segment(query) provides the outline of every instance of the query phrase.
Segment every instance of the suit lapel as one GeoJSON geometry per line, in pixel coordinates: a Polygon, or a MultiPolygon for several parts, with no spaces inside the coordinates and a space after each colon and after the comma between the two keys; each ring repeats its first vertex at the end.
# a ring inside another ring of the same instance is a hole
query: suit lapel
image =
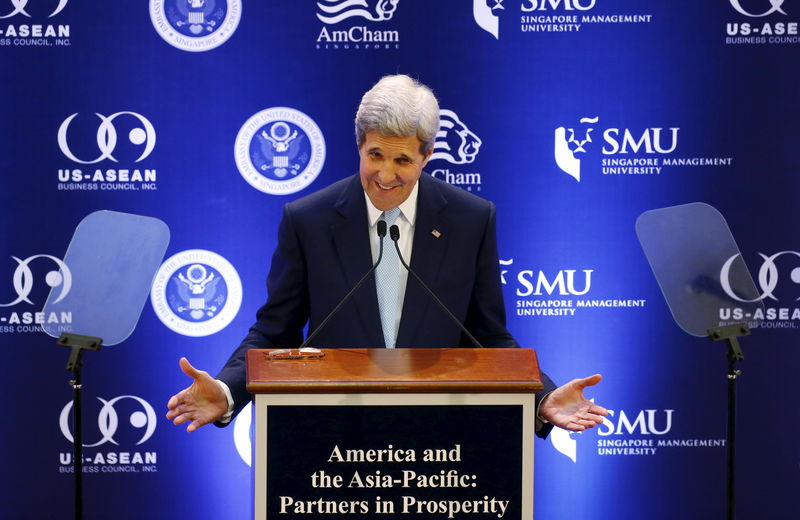
{"type": "MultiPolygon", "coordinates": [[[[357,174],[346,186],[334,207],[342,218],[330,227],[339,261],[345,276],[347,287],[353,287],[372,266],[372,260],[368,230],[368,221],[363,189],[357,174]]],[[[384,343],[378,308],[374,276],[353,295],[353,302],[370,343],[379,347],[384,343]]]]}
{"type": "MultiPolygon", "coordinates": [[[[447,200],[427,173],[423,173],[419,179],[420,183],[411,261],[410,266],[435,293],[437,280],[447,248],[449,239],[449,222],[444,211],[447,204],[447,200]]],[[[430,345],[415,344],[430,305],[436,305],[432,298],[409,273],[397,341],[397,347],[425,347],[430,345]]]]}

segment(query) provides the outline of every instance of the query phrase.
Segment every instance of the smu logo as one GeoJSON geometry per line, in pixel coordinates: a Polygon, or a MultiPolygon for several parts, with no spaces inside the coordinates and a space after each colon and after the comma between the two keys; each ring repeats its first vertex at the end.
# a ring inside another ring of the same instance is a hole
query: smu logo
{"type": "Polygon", "coordinates": [[[582,11],[586,11],[592,9],[595,5],[596,0],[525,0],[521,7],[521,11],[525,12],[555,10],[562,8],[566,11],[571,11],[575,10],[582,11]]]}
{"type": "Polygon", "coordinates": [[[650,154],[669,154],[675,151],[678,145],[678,137],[679,127],[671,127],[667,129],[656,127],[643,129],[640,134],[629,129],[610,128],[605,130],[603,137],[606,144],[602,149],[603,155],[628,154],[635,154],[639,153],[650,154]]]}
{"type": "MultiPolygon", "coordinates": [[[[603,173],[650,174],[660,173],[663,165],[675,165],[675,161],[663,160],[663,164],[657,157],[669,155],[676,151],[678,147],[680,127],[649,127],[642,129],[618,128],[611,127],[603,130],[601,154],[606,157],[600,161],[603,173]],[[631,167],[621,170],[616,166],[631,167]]],[[[580,183],[582,170],[582,162],[594,141],[594,125],[599,122],[599,117],[584,117],[579,120],[581,127],[557,127],[554,133],[554,157],[557,167],[580,183]]],[[[707,163],[717,165],[730,163],[728,159],[707,163]]],[[[706,159],[698,160],[698,164],[706,159]]]]}
{"type": "Polygon", "coordinates": [[[499,39],[499,18],[496,12],[505,8],[501,5],[503,0],[492,0],[489,2],[486,0],[473,0],[473,16],[479,27],[495,37],[497,39],[499,39]],[[490,3],[495,4],[490,6],[490,3]]]}
{"type": "MultiPolygon", "coordinates": [[[[592,138],[591,133],[595,128],[588,126],[576,132],[575,128],[570,128],[560,127],[555,130],[554,149],[554,155],[556,163],[560,169],[580,182],[580,176],[581,156],[586,153],[585,145],[592,142],[592,138]]],[[[595,124],[599,121],[599,117],[590,118],[586,117],[580,119],[579,123],[582,125],[591,125],[595,124]]]]}
{"type": "MultiPolygon", "coordinates": [[[[667,409],[663,410],[647,409],[639,412],[634,416],[621,409],[617,418],[615,410],[608,410],[609,414],[597,428],[597,435],[601,437],[618,436],[641,436],[645,438],[652,436],[661,436],[666,435],[672,430],[673,415],[675,410],[667,409]]],[[[573,433],[555,426],[550,435],[551,443],[556,450],[573,461],[577,463],[577,441],[573,433]]],[[[653,455],[656,450],[649,450],[642,455],[653,455]]]]}
{"type": "MultiPolygon", "coordinates": [[[[518,284],[516,295],[520,297],[550,295],[556,294],[560,296],[579,296],[586,295],[591,289],[593,269],[582,269],[582,276],[583,280],[579,283],[576,279],[577,270],[573,269],[559,270],[555,275],[548,276],[544,271],[522,270],[517,273],[516,278],[518,284]]],[[[501,284],[507,285],[506,275],[509,271],[502,267],[513,265],[513,258],[508,260],[498,260],[501,267],[501,284]]]]}

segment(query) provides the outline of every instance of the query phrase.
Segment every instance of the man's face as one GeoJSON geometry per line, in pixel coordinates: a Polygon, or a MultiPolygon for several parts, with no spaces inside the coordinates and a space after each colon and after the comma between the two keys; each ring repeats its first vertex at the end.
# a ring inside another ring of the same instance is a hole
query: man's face
{"type": "Polygon", "coordinates": [[[359,149],[360,161],[360,177],[363,189],[375,207],[382,211],[397,207],[408,198],[421,174],[433,150],[424,155],[420,153],[420,141],[416,136],[408,137],[393,137],[383,136],[374,131],[368,131],[365,137],[365,141],[359,149]]]}

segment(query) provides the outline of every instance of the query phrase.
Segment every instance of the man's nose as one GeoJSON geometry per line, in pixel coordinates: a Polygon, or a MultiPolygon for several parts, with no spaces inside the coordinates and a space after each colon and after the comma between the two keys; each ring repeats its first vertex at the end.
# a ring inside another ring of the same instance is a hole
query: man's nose
{"type": "Polygon", "coordinates": [[[396,177],[394,167],[391,163],[387,163],[381,167],[382,168],[378,171],[377,180],[382,184],[387,185],[394,181],[396,177]]]}

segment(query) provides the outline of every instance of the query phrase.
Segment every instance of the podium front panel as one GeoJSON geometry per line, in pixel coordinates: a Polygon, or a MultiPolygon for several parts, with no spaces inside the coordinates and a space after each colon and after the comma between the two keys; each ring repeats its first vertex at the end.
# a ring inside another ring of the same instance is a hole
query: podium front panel
{"type": "Polygon", "coordinates": [[[380,394],[260,394],[255,396],[254,483],[254,518],[261,520],[328,519],[332,520],[384,518],[388,520],[485,519],[527,520],[533,517],[533,446],[535,405],[533,394],[380,394]]]}

